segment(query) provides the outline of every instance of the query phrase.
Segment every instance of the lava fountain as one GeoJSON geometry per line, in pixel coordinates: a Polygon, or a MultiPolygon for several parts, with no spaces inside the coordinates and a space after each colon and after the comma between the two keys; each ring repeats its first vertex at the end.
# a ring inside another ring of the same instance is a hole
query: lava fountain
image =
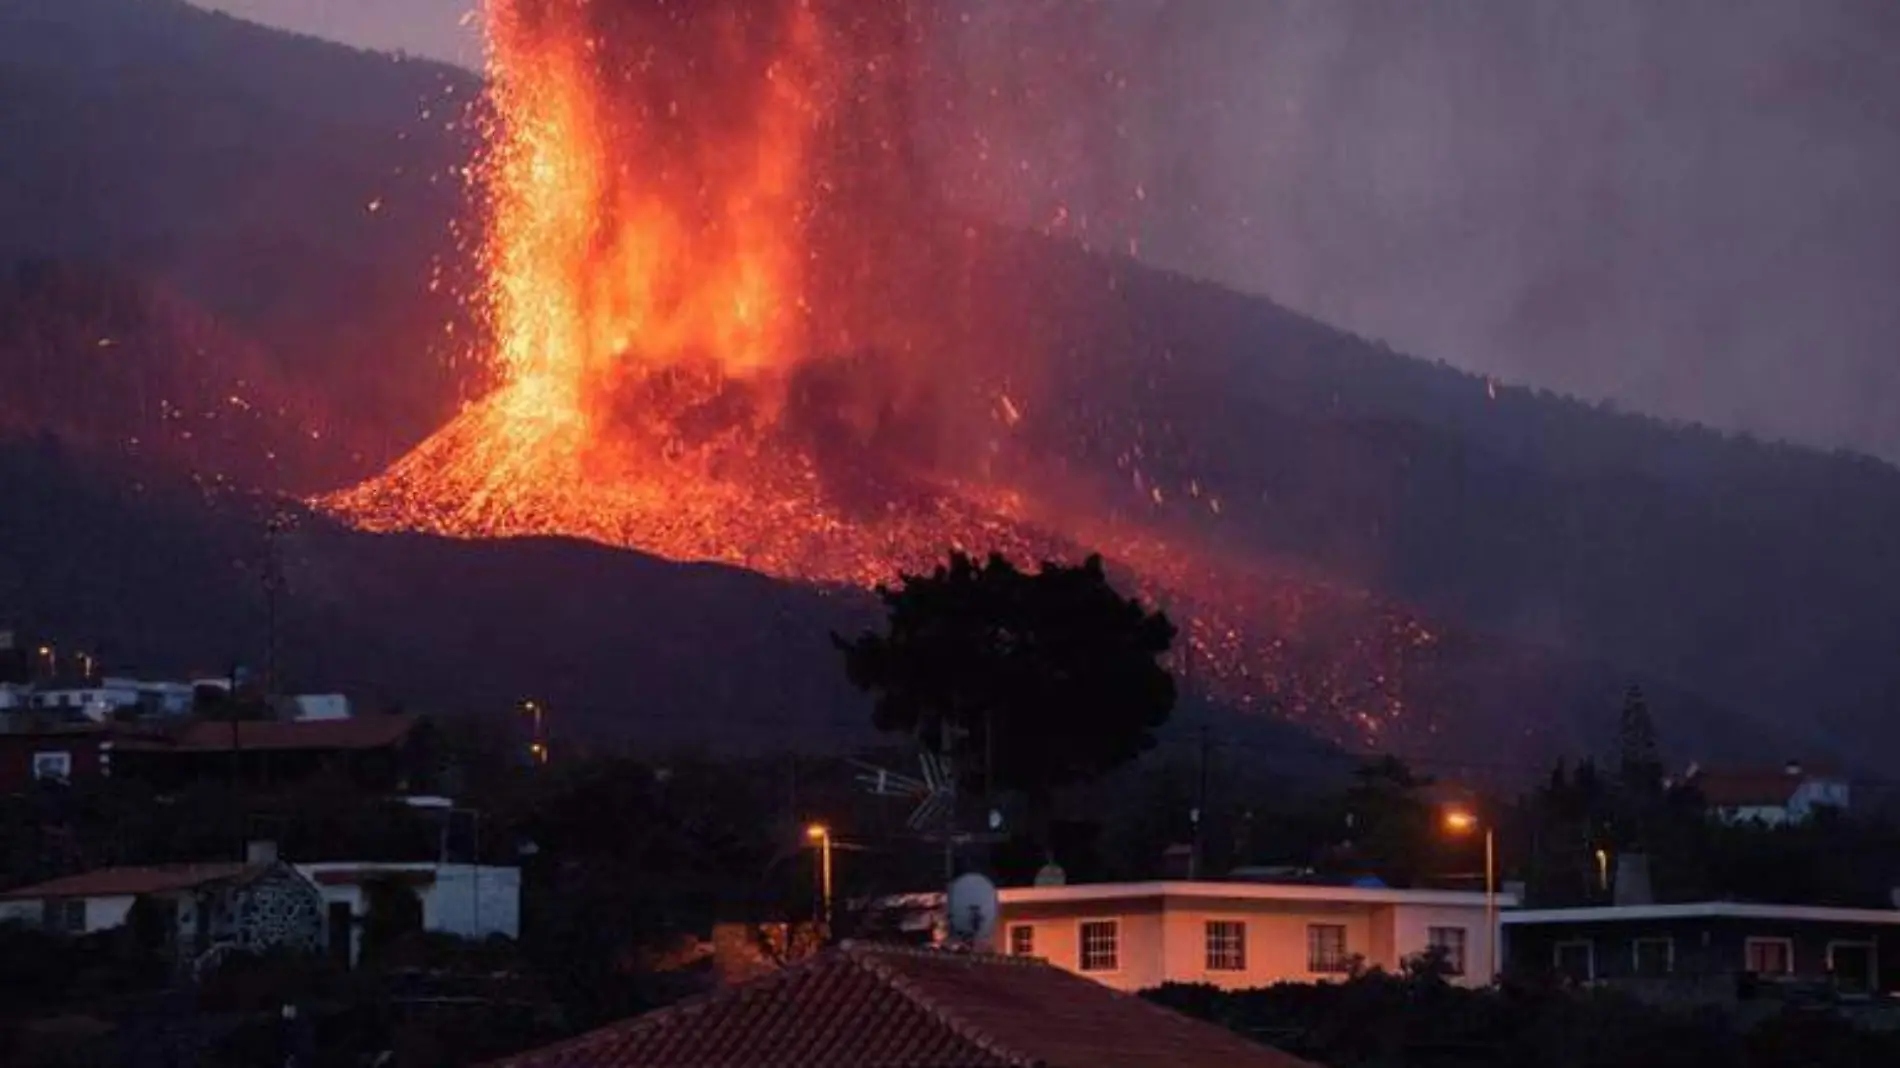
{"type": "MultiPolygon", "coordinates": [[[[1262,698],[1331,734],[1369,740],[1401,712],[1397,668],[1378,652],[1392,643],[1341,640],[1362,654],[1296,673],[1294,635],[1320,627],[1314,604],[1338,604],[1249,564],[1223,568],[1156,535],[1037,499],[997,458],[1025,415],[1022,392],[1050,373],[1034,338],[985,330],[985,308],[959,306],[960,264],[974,231],[938,217],[910,149],[923,24],[905,4],[835,0],[490,0],[483,13],[489,45],[488,144],[476,170],[487,216],[482,303],[493,339],[495,390],[378,477],[319,502],[358,527],[472,537],[571,535],[680,560],[724,562],[794,579],[869,586],[938,562],[951,547],[1027,560],[1073,558],[1082,544],[1101,551],[1188,623],[1191,644],[1207,653],[1196,681],[1226,681],[1230,699],[1262,698]]],[[[1359,632],[1396,625],[1361,613],[1348,620],[1359,632]]]]}
{"type": "Polygon", "coordinates": [[[486,7],[492,125],[481,175],[489,215],[484,302],[495,340],[499,388],[377,479],[326,499],[329,508],[370,529],[422,529],[461,537],[568,533],[678,559],[724,562],[806,579],[871,584],[939,557],[948,546],[1032,555],[1055,551],[1011,521],[1008,495],[989,487],[934,485],[903,468],[919,452],[900,424],[919,419],[887,359],[863,356],[878,337],[875,295],[856,291],[892,218],[874,211],[892,185],[904,71],[896,55],[910,30],[901,8],[883,5],[869,16],[807,2],[588,3],[575,0],[497,0],[486,7]]]}

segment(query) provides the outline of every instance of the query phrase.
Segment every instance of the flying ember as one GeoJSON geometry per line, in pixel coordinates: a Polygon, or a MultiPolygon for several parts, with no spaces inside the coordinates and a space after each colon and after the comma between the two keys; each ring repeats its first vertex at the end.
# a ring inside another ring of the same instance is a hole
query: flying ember
{"type": "MultiPolygon", "coordinates": [[[[831,0],[489,0],[483,14],[489,49],[487,146],[476,170],[485,224],[483,309],[492,338],[494,390],[377,478],[319,502],[359,527],[479,538],[559,533],[688,561],[716,561],[809,581],[872,585],[933,564],[953,548],[1029,560],[1074,558],[1080,544],[1101,551],[1188,622],[1189,641],[1208,654],[1204,679],[1230,679],[1234,696],[1276,699],[1284,642],[1240,624],[1311,625],[1287,585],[1186,557],[1153,532],[1101,520],[1051,498],[1000,457],[1033,453],[1032,439],[1049,364],[1031,336],[996,336],[962,273],[974,231],[933,208],[913,147],[926,21],[905,4],[831,0]]],[[[1360,671],[1383,685],[1304,719],[1331,719],[1336,733],[1371,738],[1399,711],[1389,664],[1360,671]]]]}

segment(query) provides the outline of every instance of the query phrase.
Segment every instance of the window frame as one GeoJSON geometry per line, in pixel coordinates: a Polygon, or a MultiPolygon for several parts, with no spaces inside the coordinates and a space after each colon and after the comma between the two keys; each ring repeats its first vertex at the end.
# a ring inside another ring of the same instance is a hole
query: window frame
{"type": "Polygon", "coordinates": [[[1563,956],[1565,949],[1583,948],[1586,952],[1585,983],[1592,983],[1596,981],[1597,975],[1595,964],[1595,939],[1581,938],[1558,940],[1552,946],[1552,970],[1568,978],[1562,967],[1563,956]]]}
{"type": "Polygon", "coordinates": [[[63,783],[71,781],[74,762],[73,753],[70,749],[35,750],[29,763],[29,768],[33,781],[63,783]],[[41,768],[43,759],[59,765],[62,770],[54,774],[43,774],[41,768]]]}
{"type": "Polygon", "coordinates": [[[1207,917],[1203,924],[1203,954],[1204,970],[1209,973],[1228,974],[1245,973],[1248,969],[1248,926],[1245,919],[1232,917],[1207,917]],[[1231,963],[1217,963],[1215,941],[1216,927],[1229,928],[1233,938],[1231,963]]]}
{"type": "Polygon", "coordinates": [[[1470,929],[1462,925],[1427,925],[1426,948],[1428,952],[1443,945],[1435,939],[1440,932],[1457,932],[1458,937],[1457,956],[1454,961],[1448,952],[1445,959],[1452,968],[1450,974],[1456,976],[1465,976],[1469,968],[1470,940],[1470,929]]]}
{"type": "Polygon", "coordinates": [[[1348,924],[1327,922],[1317,923],[1309,921],[1306,925],[1307,945],[1306,959],[1307,973],[1313,975],[1349,975],[1352,970],[1352,954],[1350,948],[1350,928],[1348,924]],[[1316,956],[1315,933],[1321,930],[1337,930],[1339,934],[1339,959],[1329,964],[1316,956]]]}
{"type": "Polygon", "coordinates": [[[1007,955],[1014,957],[1035,957],[1035,924],[1019,922],[1008,924],[1006,930],[1006,941],[1007,955]],[[1019,949],[1017,942],[1019,934],[1026,935],[1024,947],[1019,949]]]}
{"type": "Polygon", "coordinates": [[[1744,939],[1742,967],[1744,971],[1762,977],[1790,977],[1796,973],[1793,938],[1778,936],[1748,936],[1744,939]],[[1752,949],[1758,945],[1779,945],[1784,949],[1786,968],[1782,972],[1763,972],[1751,967],[1752,949]]]}
{"type": "Polygon", "coordinates": [[[1120,973],[1122,960],[1121,919],[1117,917],[1087,917],[1076,920],[1076,969],[1079,974],[1092,975],[1115,975],[1120,973]],[[1112,967],[1088,967],[1089,951],[1087,939],[1087,928],[1093,925],[1106,925],[1114,931],[1114,952],[1112,967]]]}
{"type": "Polygon", "coordinates": [[[1675,938],[1671,935],[1647,935],[1634,937],[1631,941],[1631,975],[1638,978],[1658,978],[1673,975],[1675,971],[1675,938]],[[1662,943],[1664,947],[1664,967],[1662,972],[1654,975],[1641,971],[1641,948],[1646,943],[1651,944],[1662,943]]]}
{"type": "Polygon", "coordinates": [[[1834,958],[1837,947],[1849,947],[1866,950],[1869,974],[1860,978],[1868,983],[1868,990],[1877,990],[1880,976],[1878,949],[1878,942],[1874,939],[1864,939],[1847,938],[1828,940],[1825,949],[1825,961],[1829,976],[1838,983],[1838,977],[1835,966],[1834,958]]]}
{"type": "Polygon", "coordinates": [[[42,900],[42,928],[52,933],[64,936],[78,936],[86,934],[88,915],[87,903],[84,897],[53,897],[42,900]],[[78,922],[72,922],[75,916],[78,922]]]}

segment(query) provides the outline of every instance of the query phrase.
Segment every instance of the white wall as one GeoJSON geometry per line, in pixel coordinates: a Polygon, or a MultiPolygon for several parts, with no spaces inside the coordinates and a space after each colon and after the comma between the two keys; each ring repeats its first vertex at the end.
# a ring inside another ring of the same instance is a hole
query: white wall
{"type": "Polygon", "coordinates": [[[1807,779],[1797,788],[1790,800],[1788,808],[1790,817],[1798,820],[1809,818],[1816,806],[1829,806],[1843,809],[1849,807],[1849,786],[1845,780],[1819,779],[1807,779]]]}
{"type": "Polygon", "coordinates": [[[1065,969],[1079,972],[1078,924],[1087,919],[1114,919],[1120,922],[1120,968],[1112,973],[1080,973],[1117,989],[1141,990],[1166,982],[1205,983],[1228,989],[1247,989],[1283,982],[1311,983],[1341,980],[1344,974],[1309,972],[1308,927],[1317,923],[1346,927],[1346,954],[1363,958],[1365,965],[1395,972],[1404,959],[1427,949],[1430,927],[1463,927],[1466,931],[1467,974],[1454,980],[1465,985],[1484,986],[1492,933],[1486,930],[1483,904],[1386,904],[1258,899],[1147,899],[1003,904],[998,947],[1007,952],[1010,928],[1024,923],[1034,927],[1034,955],[1065,969]],[[1244,970],[1207,970],[1205,925],[1215,919],[1245,923],[1246,953],[1244,970]]]}
{"type": "MultiPolygon", "coordinates": [[[[360,920],[367,912],[361,882],[325,883],[319,876],[324,872],[430,872],[435,876],[431,884],[414,887],[422,908],[424,930],[477,939],[499,934],[512,938],[519,937],[520,873],[518,868],[494,866],[335,862],[297,865],[298,870],[315,882],[325,901],[326,913],[331,903],[349,904],[352,916],[360,920]]],[[[352,959],[360,952],[360,929],[353,936],[352,959]]]]}
{"type": "MultiPolygon", "coordinates": [[[[128,895],[90,897],[85,899],[85,920],[83,933],[89,934],[123,925],[135,900],[128,895]]],[[[0,902],[0,922],[10,921],[23,923],[37,927],[44,923],[45,899],[31,899],[0,902]]]]}
{"type": "MultiPolygon", "coordinates": [[[[1402,904],[1393,907],[1394,948],[1399,961],[1424,952],[1429,946],[1429,927],[1463,927],[1466,932],[1466,972],[1453,981],[1466,986],[1489,985],[1490,951],[1498,932],[1486,926],[1485,909],[1481,906],[1414,905],[1402,904]]],[[[1501,970],[1503,964],[1501,949],[1496,962],[1501,970]]]]}

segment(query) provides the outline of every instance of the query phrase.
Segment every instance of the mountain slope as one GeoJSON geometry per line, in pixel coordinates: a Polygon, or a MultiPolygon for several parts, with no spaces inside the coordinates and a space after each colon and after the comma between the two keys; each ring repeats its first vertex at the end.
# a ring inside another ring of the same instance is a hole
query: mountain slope
{"type": "Polygon", "coordinates": [[[327,405],[324,417],[342,448],[322,467],[295,473],[305,489],[370,469],[451,412],[455,388],[447,360],[463,348],[443,329],[461,316],[452,285],[429,285],[438,267],[453,273],[464,261],[449,230],[463,194],[457,168],[468,159],[475,136],[460,119],[479,84],[464,70],[364,53],[267,29],[171,0],[0,0],[0,223],[0,261],[57,258],[147,275],[226,322],[231,331],[255,341],[285,381],[327,405]]]}
{"type": "MultiPolygon", "coordinates": [[[[1900,698],[1900,562],[1889,533],[1900,523],[1900,472],[1872,461],[1720,436],[1491,383],[1352,337],[1274,304],[1042,238],[976,226],[955,296],[966,317],[941,343],[950,375],[1030,378],[1022,420],[984,456],[1061,510],[1136,517],[1196,545],[1299,567],[1347,607],[1359,600],[1444,631],[1446,644],[1406,682],[1444,748],[1482,755],[1507,738],[1526,752],[1603,747],[1621,686],[1644,680],[1682,759],[1740,746],[1759,759],[1825,752],[1848,757],[1900,741],[1889,711],[1900,698]]],[[[228,472],[265,490],[328,488],[368,473],[443,422],[478,379],[443,362],[473,329],[431,275],[436,257],[466,272],[449,236],[462,190],[442,174],[467,159],[469,131],[443,128],[475,85],[467,75],[271,32],[164,0],[0,1],[0,257],[99,261],[207,317],[221,340],[200,345],[196,327],[158,330],[182,389],[261,381],[295,415],[163,457],[182,470],[228,472]],[[253,462],[259,448],[288,457],[280,468],[253,462]],[[294,452],[314,423],[324,446],[294,452]]],[[[585,637],[585,654],[616,664],[635,643],[668,648],[666,630],[639,617],[644,587],[666,588],[669,607],[699,583],[764,582],[569,545],[482,545],[417,538],[366,539],[319,523],[310,529],[308,664],[339,681],[386,693],[424,677],[460,701],[519,686],[569,685],[576,701],[625,691],[549,649],[598,617],[566,617],[613,571],[627,605],[585,637]],[[484,606],[458,613],[439,607],[462,585],[489,590],[484,606]],[[528,671],[504,676],[499,655],[516,636],[528,671]]],[[[175,543],[109,542],[71,516],[75,564],[41,544],[18,604],[66,631],[85,631],[126,596],[96,585],[65,599],[56,585],[120,567],[112,553],[208,553],[194,582],[158,576],[152,605],[203,600],[205,618],[174,629],[150,606],[110,627],[160,662],[242,644],[254,587],[183,532],[175,543]]],[[[111,321],[80,285],[63,291],[64,312],[26,300],[55,348],[19,343],[40,327],[10,322],[0,344],[0,376],[35,386],[0,396],[0,426],[54,429],[79,444],[96,428],[48,418],[70,408],[75,378],[29,376],[26,361],[80,360],[92,322],[111,321]]],[[[725,652],[647,663],[678,709],[694,706],[690,686],[736,687],[725,652]]],[[[836,618],[832,598],[781,591],[799,628],[836,618]]],[[[167,503],[154,498],[117,519],[164,536],[167,503]]],[[[718,647],[712,617],[681,652],[718,647]]],[[[47,496],[42,516],[99,504],[47,496]]],[[[1305,671],[1337,666],[1316,637],[1305,671]]],[[[721,709],[770,707],[772,686],[721,709]]],[[[944,303],[935,292],[903,295],[895,308],[944,303]]],[[[1383,641],[1370,625],[1341,641],[1383,641]]]]}

